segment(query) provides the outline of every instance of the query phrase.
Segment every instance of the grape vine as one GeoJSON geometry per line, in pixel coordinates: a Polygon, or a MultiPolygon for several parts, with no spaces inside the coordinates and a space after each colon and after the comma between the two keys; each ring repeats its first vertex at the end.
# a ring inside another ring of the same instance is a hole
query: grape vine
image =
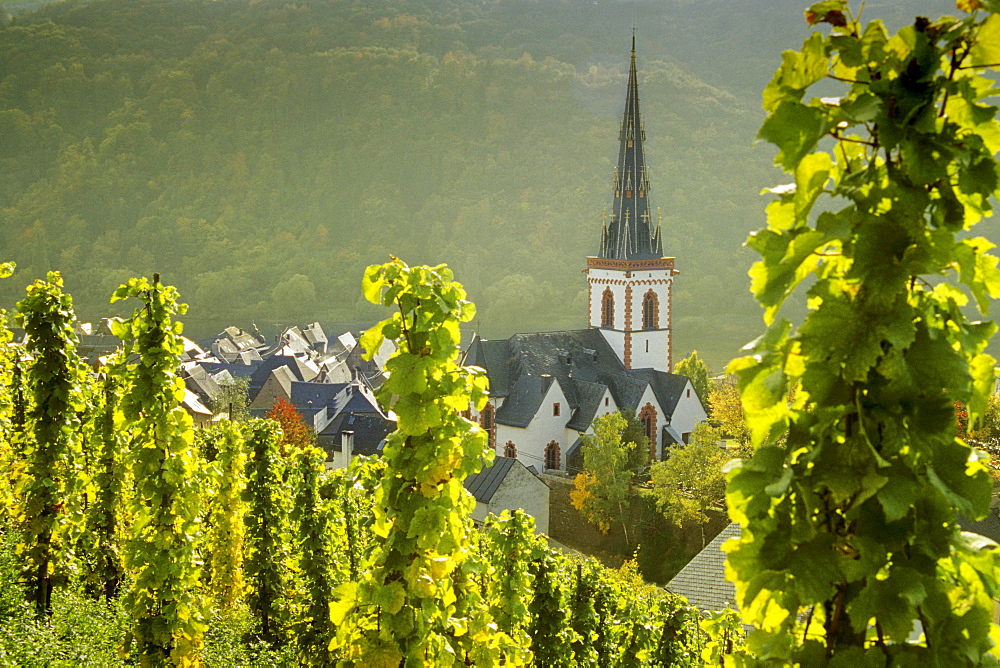
{"type": "Polygon", "coordinates": [[[970,421],[983,412],[993,381],[994,359],[983,352],[996,325],[968,320],[963,308],[970,299],[985,314],[990,298],[1000,297],[1000,272],[990,242],[966,233],[980,218],[990,214],[999,179],[994,155],[1000,146],[1000,125],[986,99],[997,91],[979,72],[1000,62],[1000,15],[981,15],[979,1],[958,3],[972,11],[963,18],[920,19],[891,36],[878,20],[862,27],[845,0],[815,3],[805,14],[810,25],[829,25],[830,34],[813,33],[799,52],[788,52],[764,95],[765,120],[758,136],[778,146],[777,163],[794,176],[794,183],[771,190],[778,198],[768,205],[768,226],[747,241],[762,257],[751,270],[751,290],[764,308],[768,330],[729,369],[736,374],[756,448],[753,457],[731,471],[728,488],[730,514],[744,529],[726,548],[744,621],[757,627],[747,642],[759,665],[893,662],[976,665],[992,645],[990,615],[997,594],[995,547],[961,532],[955,514],[983,518],[989,509],[991,485],[983,455],[956,438],[955,401],[968,406],[970,421]],[[802,285],[810,311],[797,327],[778,315],[783,304],[802,285]],[[813,215],[812,209],[824,194],[845,206],[813,215]],[[803,101],[806,91],[822,81],[825,97],[803,101]],[[909,640],[916,627],[923,633],[919,641],[909,640]]]}
{"type": "Polygon", "coordinates": [[[80,420],[78,415],[86,406],[82,391],[82,363],[76,352],[77,339],[73,327],[75,320],[71,297],[62,291],[63,282],[58,272],[50,272],[46,280],[35,281],[27,290],[27,296],[17,304],[17,321],[24,328],[27,339],[25,352],[31,360],[26,373],[26,385],[31,397],[26,406],[26,430],[34,436],[25,443],[25,471],[18,494],[21,503],[17,511],[22,534],[20,550],[29,597],[39,615],[50,612],[53,577],[66,567],[71,559],[70,547],[81,522],[81,497],[85,480],[81,465],[80,420]]]}
{"type": "Polygon", "coordinates": [[[128,320],[112,320],[112,332],[124,342],[124,358],[134,353],[138,360],[128,364],[121,396],[121,409],[134,437],[129,458],[136,487],[131,506],[133,521],[124,559],[133,581],[126,600],[134,625],[128,637],[126,651],[136,653],[141,665],[195,665],[206,626],[203,621],[203,603],[198,588],[201,569],[195,554],[200,535],[199,515],[203,503],[194,477],[199,463],[193,444],[192,420],[180,405],[185,385],[176,372],[183,349],[182,326],[171,318],[186,311],[173,287],[162,285],[155,273],[152,282],[133,278],[116,290],[111,301],[134,298],[142,303],[128,320]]]}
{"type": "MultiPolygon", "coordinates": [[[[456,364],[460,340],[459,323],[471,319],[475,310],[447,268],[408,267],[396,258],[387,264],[371,266],[364,272],[363,291],[369,301],[399,310],[364,334],[361,342],[370,357],[386,338],[397,340],[398,349],[385,365],[389,376],[377,395],[382,406],[397,413],[397,430],[389,436],[383,455],[387,468],[375,493],[375,548],[358,581],[342,585],[333,612],[339,627],[334,647],[352,664],[450,665],[464,660],[453,639],[471,630],[467,619],[456,618],[456,570],[468,555],[469,512],[475,502],[461,484],[465,477],[479,469],[487,455],[485,433],[459,413],[473,405],[480,409],[486,402],[486,376],[456,364]]],[[[472,641],[487,645],[494,643],[488,633],[472,641]]]]}

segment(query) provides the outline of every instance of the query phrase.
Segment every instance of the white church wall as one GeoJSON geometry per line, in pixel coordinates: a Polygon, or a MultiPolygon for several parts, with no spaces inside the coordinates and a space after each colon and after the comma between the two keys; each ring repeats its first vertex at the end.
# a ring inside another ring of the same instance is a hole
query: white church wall
{"type": "Polygon", "coordinates": [[[671,425],[681,435],[692,432],[698,422],[707,419],[707,415],[690,381],[688,381],[675,408],[671,425]]]}
{"type": "Polygon", "coordinates": [[[513,442],[517,450],[517,459],[527,467],[534,465],[539,472],[545,470],[545,448],[552,440],[560,444],[560,469],[565,469],[565,454],[572,442],[566,442],[566,423],[571,417],[570,407],[558,383],[554,381],[542,401],[533,419],[525,428],[514,427],[497,423],[497,453],[503,456],[505,444],[509,441],[513,442]],[[557,416],[555,407],[557,403],[559,407],[557,416]]]}

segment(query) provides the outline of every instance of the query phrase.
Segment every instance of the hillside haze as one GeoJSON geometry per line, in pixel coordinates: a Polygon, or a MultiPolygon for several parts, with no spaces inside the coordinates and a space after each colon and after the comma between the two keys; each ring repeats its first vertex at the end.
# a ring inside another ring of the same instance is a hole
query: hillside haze
{"type": "MultiPolygon", "coordinates": [[[[110,314],[110,292],[128,277],[158,273],[190,303],[186,334],[202,338],[229,324],[272,329],[297,322],[360,323],[382,316],[360,298],[363,267],[395,255],[410,263],[449,263],[480,309],[474,325],[484,337],[585,326],[584,257],[596,253],[603,213],[609,205],[634,19],[652,206],[661,209],[665,252],[677,257],[674,328],[677,357],[696,347],[717,370],[763,327],[746,287],[752,254],[741,246],[748,233],[764,224],[761,189],[785,180],[771,164],[771,148],[753,143],[761,119],[760,94],[787,48],[797,48],[807,34],[800,3],[767,1],[573,2],[554,1],[464,2],[456,0],[382,2],[132,0],[88,3],[62,2],[28,12],[0,11],[0,207],[0,260],[15,260],[19,271],[0,285],[0,305],[11,308],[28,282],[54,268],[62,271],[83,320],[110,314]]],[[[884,17],[893,29],[920,11],[935,16],[952,10],[952,4],[899,2],[868,3],[865,18],[884,17]]]]}

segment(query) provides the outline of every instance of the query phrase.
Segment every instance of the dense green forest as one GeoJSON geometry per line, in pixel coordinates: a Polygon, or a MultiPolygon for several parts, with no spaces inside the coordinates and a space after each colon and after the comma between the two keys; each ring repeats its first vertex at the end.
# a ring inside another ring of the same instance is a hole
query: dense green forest
{"type": "MultiPolygon", "coordinates": [[[[393,253],[412,263],[449,263],[462,278],[481,311],[473,325],[485,336],[584,326],[583,258],[597,248],[603,210],[609,205],[632,22],[636,23],[640,82],[655,205],[663,211],[664,251],[679,258],[674,321],[678,351],[698,348],[716,369],[759,329],[759,315],[745,287],[751,255],[741,244],[764,220],[759,190],[780,181],[770,149],[752,145],[761,118],[759,91],[777,66],[781,49],[798,45],[805,33],[798,2],[609,2],[410,0],[391,2],[133,0],[53,3],[31,12],[5,2],[0,41],[0,259],[17,261],[18,275],[0,287],[0,303],[11,306],[31,279],[60,269],[83,320],[107,316],[110,291],[129,276],[161,273],[192,307],[185,319],[191,336],[204,337],[231,323],[264,329],[313,318],[332,326],[370,321],[374,314],[358,297],[362,268],[393,253]]],[[[870,3],[866,14],[900,21],[913,5],[870,3]]],[[[949,11],[952,3],[938,1],[929,11],[949,11]]]]}

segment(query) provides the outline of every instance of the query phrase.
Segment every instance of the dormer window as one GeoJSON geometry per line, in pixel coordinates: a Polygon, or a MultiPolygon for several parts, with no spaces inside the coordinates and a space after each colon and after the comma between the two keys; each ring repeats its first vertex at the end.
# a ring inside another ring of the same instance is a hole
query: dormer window
{"type": "Polygon", "coordinates": [[[553,416],[557,417],[560,416],[560,404],[559,402],[555,402],[554,404],[553,402],[553,416]]]}

